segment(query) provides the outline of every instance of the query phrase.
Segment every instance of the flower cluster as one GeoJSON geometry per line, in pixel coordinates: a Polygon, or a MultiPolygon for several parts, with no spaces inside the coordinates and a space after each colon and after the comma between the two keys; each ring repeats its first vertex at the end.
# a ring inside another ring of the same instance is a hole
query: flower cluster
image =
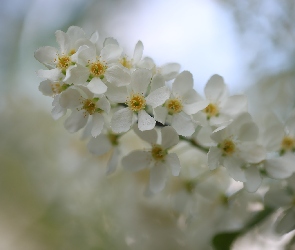
{"type": "Polygon", "coordinates": [[[47,68],[37,71],[37,75],[45,80],[40,83],[39,89],[44,95],[53,97],[53,118],[57,119],[70,112],[64,123],[65,128],[71,133],[84,129],[85,133],[89,135],[88,151],[99,156],[111,151],[107,173],[112,173],[121,162],[124,169],[138,171],[146,168],[150,170],[150,178],[148,189],[153,193],[161,191],[164,187],[170,168],[174,176],[179,176],[181,163],[176,153],[170,152],[181,140],[207,154],[207,165],[210,170],[223,166],[234,180],[242,182],[248,191],[255,192],[261,184],[263,178],[268,177],[282,179],[290,177],[295,171],[295,111],[284,124],[274,114],[270,114],[259,121],[255,121],[247,109],[247,99],[245,95],[230,95],[222,77],[214,74],[206,84],[204,91],[205,97],[195,91],[193,76],[189,71],[180,71],[180,65],[176,63],[168,63],[158,67],[150,57],[143,57],[143,45],[141,41],[137,42],[132,56],[127,56],[122,48],[114,38],[106,38],[102,44],[99,43],[99,36],[97,32],[88,37],[81,28],[72,26],[66,32],[56,31],[56,38],[59,49],[47,46],[39,48],[35,53],[35,58],[47,68]],[[136,150],[123,155],[121,148],[121,137],[133,130],[137,136],[150,144],[149,148],[136,150]]]}

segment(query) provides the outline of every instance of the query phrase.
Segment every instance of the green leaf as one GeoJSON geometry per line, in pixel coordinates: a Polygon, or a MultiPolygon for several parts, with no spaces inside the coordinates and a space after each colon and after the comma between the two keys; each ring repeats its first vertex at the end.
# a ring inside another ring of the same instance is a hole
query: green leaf
{"type": "Polygon", "coordinates": [[[213,245],[215,250],[230,250],[232,244],[236,239],[238,237],[242,234],[242,231],[236,231],[234,232],[230,232],[222,233],[215,235],[212,241],[213,245]]]}

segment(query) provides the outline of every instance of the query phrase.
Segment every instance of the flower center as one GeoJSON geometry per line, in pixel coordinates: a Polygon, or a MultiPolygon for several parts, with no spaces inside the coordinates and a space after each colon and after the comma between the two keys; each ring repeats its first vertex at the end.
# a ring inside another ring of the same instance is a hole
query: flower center
{"type": "Polygon", "coordinates": [[[179,99],[175,98],[176,99],[168,99],[165,104],[165,106],[167,109],[169,114],[171,115],[181,112],[183,108],[181,101],[179,99]]]}
{"type": "Polygon", "coordinates": [[[145,108],[146,104],[146,100],[145,100],[144,96],[138,93],[134,93],[136,94],[132,94],[127,100],[126,103],[131,110],[137,112],[145,108]]]}
{"type": "Polygon", "coordinates": [[[65,90],[69,87],[71,86],[68,84],[62,83],[62,84],[59,82],[54,82],[50,84],[51,88],[51,89],[54,95],[60,94],[61,92],[65,90]]]}
{"type": "Polygon", "coordinates": [[[93,99],[85,99],[81,101],[82,107],[80,110],[84,109],[84,116],[86,117],[87,114],[92,115],[95,113],[101,113],[104,111],[96,106],[96,102],[99,100],[96,98],[93,99]]]}
{"type": "Polygon", "coordinates": [[[98,77],[103,76],[105,72],[107,67],[106,66],[106,65],[99,61],[92,63],[89,67],[90,73],[92,77],[98,77]]]}
{"type": "Polygon", "coordinates": [[[72,62],[71,63],[71,59],[70,57],[66,55],[63,55],[58,57],[57,68],[62,69],[60,70],[65,70],[70,66],[72,62]]]}
{"type": "Polygon", "coordinates": [[[203,110],[207,115],[207,119],[209,119],[213,116],[218,116],[219,112],[217,105],[211,103],[203,110]]]}
{"type": "Polygon", "coordinates": [[[160,161],[164,160],[164,159],[167,154],[166,150],[164,150],[161,146],[156,144],[156,145],[153,146],[151,152],[152,156],[156,161],[160,161]]]}
{"type": "Polygon", "coordinates": [[[132,68],[132,64],[130,60],[129,60],[125,57],[124,57],[118,61],[122,64],[120,65],[124,66],[126,68],[131,69],[132,68]]]}
{"type": "Polygon", "coordinates": [[[281,144],[282,150],[294,150],[295,148],[295,138],[293,138],[289,136],[285,136],[282,141],[281,144]]]}
{"type": "Polygon", "coordinates": [[[236,147],[233,141],[229,139],[227,139],[223,141],[219,146],[220,147],[222,151],[224,156],[227,155],[231,155],[235,152],[236,148],[236,147]]]}

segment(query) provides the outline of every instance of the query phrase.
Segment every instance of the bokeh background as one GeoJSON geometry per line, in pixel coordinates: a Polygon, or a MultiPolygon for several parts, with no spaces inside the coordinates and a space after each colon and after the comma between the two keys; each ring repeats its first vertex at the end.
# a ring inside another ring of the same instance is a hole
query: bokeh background
{"type": "Polygon", "coordinates": [[[253,113],[272,108],[283,118],[294,106],[295,80],[295,2],[291,0],[236,1],[232,0],[144,0],[140,1],[132,0],[0,0],[0,182],[0,250],[80,249],[197,249],[182,241],[184,232],[173,224],[172,214],[166,213],[167,207],[155,210],[158,200],[147,201],[135,187],[139,178],[130,180],[130,175],[121,173],[105,178],[104,158],[95,158],[88,153],[80,136],[68,134],[63,127],[63,119],[55,122],[51,117],[51,98],[45,97],[37,90],[40,81],[35,72],[43,66],[34,59],[34,51],[41,46],[57,46],[54,34],[56,30],[66,31],[69,26],[74,25],[82,27],[89,35],[97,29],[101,39],[111,36],[117,39],[127,53],[131,54],[135,44],[140,39],[144,45],[144,55],[152,57],[158,65],[170,62],[179,62],[183,69],[193,72],[196,90],[203,94],[203,88],[210,76],[217,73],[223,76],[232,93],[247,92],[250,102],[250,109],[253,113]],[[135,232],[142,232],[144,246],[134,240],[135,232]],[[129,234],[125,233],[129,226],[129,234]]]}

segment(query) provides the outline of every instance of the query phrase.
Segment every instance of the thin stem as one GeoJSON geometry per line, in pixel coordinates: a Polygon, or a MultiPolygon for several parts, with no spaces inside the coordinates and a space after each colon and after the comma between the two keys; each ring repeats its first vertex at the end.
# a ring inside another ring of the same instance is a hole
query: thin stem
{"type": "Polygon", "coordinates": [[[180,135],[179,137],[181,141],[182,140],[185,141],[191,144],[192,145],[205,153],[208,153],[209,152],[209,148],[201,146],[201,145],[197,143],[194,139],[185,137],[180,135]]]}

